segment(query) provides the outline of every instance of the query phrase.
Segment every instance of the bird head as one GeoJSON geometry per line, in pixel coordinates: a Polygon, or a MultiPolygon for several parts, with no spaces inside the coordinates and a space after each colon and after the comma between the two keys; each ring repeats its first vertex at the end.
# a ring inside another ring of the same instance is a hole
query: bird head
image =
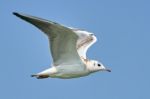
{"type": "Polygon", "coordinates": [[[111,72],[111,70],[106,68],[101,62],[94,60],[90,60],[90,62],[89,66],[88,66],[90,71],[93,72],[100,71],[104,71],[111,72]]]}

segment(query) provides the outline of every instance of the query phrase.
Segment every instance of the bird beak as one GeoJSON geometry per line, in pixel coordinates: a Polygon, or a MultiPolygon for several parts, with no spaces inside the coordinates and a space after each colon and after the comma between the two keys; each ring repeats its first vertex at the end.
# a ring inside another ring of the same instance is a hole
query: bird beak
{"type": "Polygon", "coordinates": [[[105,71],[110,72],[112,71],[109,69],[105,69],[105,71]]]}

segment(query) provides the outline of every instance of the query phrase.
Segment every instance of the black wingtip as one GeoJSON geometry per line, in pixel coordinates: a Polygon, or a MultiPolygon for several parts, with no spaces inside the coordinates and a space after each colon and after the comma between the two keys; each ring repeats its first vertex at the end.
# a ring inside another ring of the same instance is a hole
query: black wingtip
{"type": "Polygon", "coordinates": [[[26,20],[26,16],[20,13],[14,12],[12,12],[12,14],[22,19],[26,20]]]}
{"type": "Polygon", "coordinates": [[[19,16],[19,13],[15,12],[13,12],[13,15],[19,16]]]}

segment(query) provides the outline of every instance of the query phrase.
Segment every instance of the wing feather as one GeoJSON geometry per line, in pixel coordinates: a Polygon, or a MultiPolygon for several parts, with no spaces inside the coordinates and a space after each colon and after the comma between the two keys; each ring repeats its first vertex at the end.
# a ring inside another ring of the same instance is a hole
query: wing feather
{"type": "Polygon", "coordinates": [[[73,29],[74,33],[75,31],[79,37],[77,43],[76,48],[77,46],[77,50],[81,58],[82,57],[85,59],[87,59],[86,54],[88,50],[97,40],[96,36],[93,35],[95,34],[86,31],[77,29],[73,29]]]}
{"type": "Polygon", "coordinates": [[[30,23],[35,26],[41,30],[48,36],[50,45],[51,52],[53,59],[53,64],[56,66],[61,64],[65,65],[66,64],[82,64],[82,62],[76,48],[76,44],[78,39],[78,35],[72,31],[72,30],[57,23],[53,22],[43,19],[32,16],[27,15],[18,13],[13,13],[13,14],[26,21],[30,23]]]}

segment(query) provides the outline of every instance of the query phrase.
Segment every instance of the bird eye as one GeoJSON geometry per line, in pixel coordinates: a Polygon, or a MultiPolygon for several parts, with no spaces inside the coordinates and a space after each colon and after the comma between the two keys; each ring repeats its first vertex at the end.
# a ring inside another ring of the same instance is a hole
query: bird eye
{"type": "Polygon", "coordinates": [[[98,66],[101,66],[101,64],[98,64],[98,66]]]}

